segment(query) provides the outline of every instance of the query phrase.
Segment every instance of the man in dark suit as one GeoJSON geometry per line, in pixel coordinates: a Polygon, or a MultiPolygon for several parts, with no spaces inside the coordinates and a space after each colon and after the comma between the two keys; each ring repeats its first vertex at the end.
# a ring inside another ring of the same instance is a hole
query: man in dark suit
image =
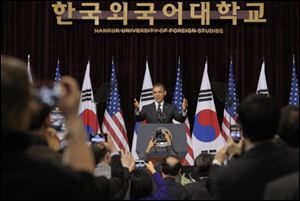
{"type": "Polygon", "coordinates": [[[299,200],[299,171],[295,172],[295,173],[287,175],[268,184],[266,188],[264,200],[299,200]]]}
{"type": "Polygon", "coordinates": [[[187,114],[187,108],[188,104],[186,99],[183,99],[182,106],[182,111],[178,112],[178,111],[175,105],[167,103],[164,100],[165,95],[166,97],[167,92],[165,89],[164,85],[160,83],[154,85],[152,91],[154,99],[154,103],[147,105],[144,106],[140,112],[139,108],[139,104],[138,101],[134,98],[134,103],[136,119],[137,121],[141,121],[146,120],[148,124],[149,123],[171,123],[174,118],[176,121],[183,122],[185,121],[187,114]]]}
{"type": "Polygon", "coordinates": [[[299,150],[290,148],[286,145],[279,144],[274,139],[278,127],[279,117],[279,111],[276,102],[273,98],[262,95],[251,95],[242,102],[239,112],[239,120],[241,125],[242,133],[244,140],[244,152],[238,159],[228,162],[227,167],[222,167],[229,149],[226,150],[222,149],[216,155],[210,171],[210,182],[211,180],[210,191],[215,199],[237,199],[242,200],[247,199],[254,200],[263,199],[265,188],[268,182],[287,174],[299,170],[299,150]]]}
{"type": "Polygon", "coordinates": [[[185,189],[181,184],[176,182],[176,176],[178,176],[180,172],[181,168],[181,166],[179,158],[178,159],[176,155],[169,155],[163,159],[161,165],[161,169],[162,175],[167,186],[168,191],[170,200],[186,200],[187,193],[185,189]]]}
{"type": "Polygon", "coordinates": [[[208,153],[200,153],[202,154],[198,155],[194,162],[194,169],[191,175],[191,176],[194,181],[193,182],[186,185],[183,187],[186,189],[187,195],[186,199],[189,200],[210,200],[210,196],[207,187],[209,170],[212,163],[213,157],[214,156],[208,153]]]}

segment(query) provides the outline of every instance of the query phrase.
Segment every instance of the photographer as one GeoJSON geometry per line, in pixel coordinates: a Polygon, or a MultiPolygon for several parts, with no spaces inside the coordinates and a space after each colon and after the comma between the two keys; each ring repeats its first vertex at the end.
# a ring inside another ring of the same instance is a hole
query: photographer
{"type": "Polygon", "coordinates": [[[169,155],[178,155],[178,153],[174,148],[172,144],[172,134],[168,131],[162,132],[164,131],[160,131],[158,134],[156,133],[151,137],[149,141],[146,149],[145,152],[140,153],[139,156],[140,159],[146,161],[148,161],[150,156],[150,153],[154,147],[155,150],[154,151],[166,153],[165,154],[164,158],[165,157],[169,155]],[[162,141],[166,143],[166,146],[164,147],[157,147],[156,145],[158,141],[162,141]]]}
{"type": "Polygon", "coordinates": [[[247,199],[255,200],[262,199],[264,195],[264,190],[268,182],[295,171],[299,170],[299,150],[293,149],[287,146],[280,145],[274,141],[275,134],[278,128],[279,120],[279,109],[274,98],[263,95],[258,95],[254,94],[249,96],[241,103],[239,111],[239,120],[241,127],[243,142],[239,148],[230,150],[230,146],[225,147],[216,154],[210,172],[209,176],[212,183],[210,190],[214,199],[236,199],[240,200],[247,199]],[[225,166],[224,162],[226,158],[236,152],[242,154],[239,158],[225,166]]]}
{"type": "Polygon", "coordinates": [[[166,183],[169,194],[169,199],[174,200],[185,200],[187,195],[187,193],[185,189],[181,184],[176,182],[176,177],[178,177],[181,169],[181,166],[180,161],[178,157],[173,155],[168,155],[170,156],[165,157],[162,162],[161,165],[161,170],[163,178],[166,183]]]}
{"type": "Polygon", "coordinates": [[[161,176],[160,173],[155,170],[153,163],[150,160],[149,162],[145,164],[146,168],[151,173],[152,177],[144,170],[146,169],[138,168],[137,168],[132,172],[131,177],[131,185],[130,198],[134,200],[164,200],[169,199],[167,187],[165,182],[161,176]],[[153,180],[157,188],[154,193],[152,193],[153,191],[153,180]]]}
{"type": "Polygon", "coordinates": [[[60,164],[62,163],[61,159],[61,155],[59,152],[60,149],[59,140],[56,135],[56,130],[50,127],[50,117],[51,107],[45,104],[41,103],[37,103],[36,106],[38,107],[37,111],[33,111],[32,119],[30,125],[30,133],[32,136],[32,145],[28,148],[27,153],[30,158],[38,160],[48,160],[52,162],[60,164]]]}
{"type": "Polygon", "coordinates": [[[94,142],[92,138],[91,142],[92,141],[90,145],[92,152],[93,152],[96,164],[96,167],[94,173],[95,176],[104,176],[108,179],[112,178],[111,177],[111,154],[109,150],[107,149],[103,143],[104,142],[94,142]]]}
{"type": "Polygon", "coordinates": [[[68,133],[68,137],[70,144],[63,155],[63,161],[65,166],[57,166],[46,161],[32,160],[25,154],[27,150],[31,145],[32,136],[28,134],[29,126],[32,113],[35,108],[33,102],[32,87],[29,81],[26,69],[26,64],[14,58],[3,56],[1,58],[1,199],[5,200],[10,199],[22,200],[51,199],[49,200],[62,199],[105,199],[104,192],[96,185],[93,175],[94,163],[91,151],[86,144],[86,135],[80,119],[77,114],[80,95],[80,91],[78,85],[74,79],[70,77],[63,77],[61,81],[62,90],[59,105],[66,118],[68,133]],[[46,187],[51,187],[51,190],[46,187]]]}
{"type": "MultiPolygon", "coordinates": [[[[125,195],[128,188],[130,173],[134,168],[135,162],[131,154],[125,151],[122,151],[121,154],[118,152],[116,147],[112,141],[111,136],[107,134],[107,140],[96,144],[97,148],[101,148],[105,150],[101,153],[103,154],[105,153],[106,159],[102,157],[104,155],[99,155],[97,151],[95,157],[100,157],[95,159],[99,161],[101,156],[105,161],[110,163],[105,165],[106,172],[103,172],[103,174],[99,171],[95,177],[97,184],[101,188],[105,189],[106,194],[109,194],[109,199],[116,200],[123,199],[125,195]],[[102,175],[106,173],[110,168],[110,178],[107,178],[107,175],[102,175]]],[[[91,146],[95,148],[94,145],[91,146]]]]}

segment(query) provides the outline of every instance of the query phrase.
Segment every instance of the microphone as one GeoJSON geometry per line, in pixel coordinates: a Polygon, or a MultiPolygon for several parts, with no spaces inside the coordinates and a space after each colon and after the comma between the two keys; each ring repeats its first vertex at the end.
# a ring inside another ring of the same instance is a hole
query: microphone
{"type": "Polygon", "coordinates": [[[166,119],[166,113],[165,112],[161,113],[162,112],[157,112],[157,118],[160,123],[163,123],[166,119]]]}
{"type": "MultiPolygon", "coordinates": [[[[166,120],[167,116],[165,112],[161,112],[161,110],[157,112],[157,118],[160,123],[162,123],[166,120]]],[[[165,109],[169,108],[167,106],[166,105],[165,109]]]]}

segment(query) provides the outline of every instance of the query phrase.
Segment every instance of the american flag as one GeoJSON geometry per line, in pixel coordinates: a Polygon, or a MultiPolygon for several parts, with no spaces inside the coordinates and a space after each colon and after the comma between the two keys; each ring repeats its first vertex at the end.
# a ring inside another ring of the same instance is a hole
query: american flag
{"type": "MultiPolygon", "coordinates": [[[[63,140],[65,133],[65,118],[62,113],[59,107],[54,107],[50,114],[50,123],[52,127],[56,129],[57,133],[57,137],[59,141],[63,140]]],[[[55,72],[55,76],[54,80],[55,80],[54,84],[57,85],[59,84],[61,80],[60,65],[59,58],[57,61],[57,64],[55,72]]]]}
{"type": "Polygon", "coordinates": [[[57,65],[55,73],[55,83],[57,83],[61,81],[60,65],[60,64],[59,60],[58,58],[57,65]]]}
{"type": "Polygon", "coordinates": [[[229,135],[230,137],[230,130],[232,126],[236,126],[237,124],[237,110],[239,103],[239,101],[236,92],[236,85],[234,76],[233,67],[232,60],[230,63],[229,71],[228,86],[226,99],[223,117],[222,130],[222,134],[226,140],[229,135]]]}
{"type": "Polygon", "coordinates": [[[112,139],[116,146],[118,148],[121,150],[125,150],[129,151],[129,148],[127,134],[124,120],[120,102],[120,96],[119,96],[117,80],[116,75],[114,61],[112,63],[112,71],[110,85],[111,83],[111,89],[110,96],[107,103],[106,107],[103,121],[102,125],[102,129],[104,133],[109,133],[112,137],[112,139]]]}
{"type": "MultiPolygon", "coordinates": [[[[177,75],[175,87],[175,90],[173,96],[173,102],[176,106],[178,110],[178,111],[182,111],[183,93],[182,75],[181,71],[180,56],[178,60],[177,75]]],[[[189,121],[188,118],[187,118],[184,123],[185,125],[186,136],[187,142],[188,147],[186,156],[185,157],[183,160],[182,164],[191,166],[194,165],[194,159],[192,145],[192,138],[191,134],[189,121]]],[[[180,122],[176,122],[174,119],[174,123],[178,123],[180,122]]]]}
{"type": "Polygon", "coordinates": [[[289,103],[290,105],[294,105],[299,106],[299,92],[298,83],[298,79],[296,71],[295,59],[293,55],[292,75],[291,84],[291,88],[289,98],[289,103]]]}

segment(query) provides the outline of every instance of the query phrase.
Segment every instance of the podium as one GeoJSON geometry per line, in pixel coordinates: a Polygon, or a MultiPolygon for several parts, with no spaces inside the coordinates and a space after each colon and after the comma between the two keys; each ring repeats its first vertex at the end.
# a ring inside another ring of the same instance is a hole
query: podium
{"type": "MultiPolygon", "coordinates": [[[[150,140],[155,133],[155,131],[159,128],[165,128],[169,130],[171,132],[172,136],[172,145],[174,149],[177,153],[180,159],[184,158],[187,152],[187,145],[185,129],[185,125],[183,124],[141,124],[137,129],[137,145],[136,150],[138,154],[145,152],[145,151],[150,140]]],[[[150,159],[161,159],[167,156],[167,148],[155,147],[151,150],[150,155],[150,159]]]]}

